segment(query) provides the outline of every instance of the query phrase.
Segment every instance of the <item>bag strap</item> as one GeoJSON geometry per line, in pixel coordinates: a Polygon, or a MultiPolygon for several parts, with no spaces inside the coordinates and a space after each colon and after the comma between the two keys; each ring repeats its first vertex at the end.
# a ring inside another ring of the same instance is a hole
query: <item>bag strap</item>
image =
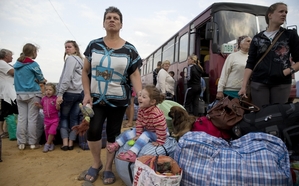
{"type": "Polygon", "coordinates": [[[164,151],[165,149],[166,156],[169,156],[169,154],[166,149],[163,145],[160,145],[155,148],[155,149],[157,156],[155,158],[153,166],[154,166],[153,169],[156,173],[157,169],[157,164],[159,156],[158,152],[157,154],[157,149],[159,146],[163,147],[164,151]]]}
{"type": "Polygon", "coordinates": [[[133,162],[129,162],[128,166],[128,170],[131,183],[133,184],[133,177],[131,169],[131,164],[132,166],[133,162]]]}
{"type": "Polygon", "coordinates": [[[156,155],[159,156],[158,152],[157,154],[157,149],[159,146],[163,147],[163,148],[165,152],[166,156],[169,156],[169,154],[164,146],[165,145],[158,145],[155,149],[156,155]]]}
{"type": "Polygon", "coordinates": [[[258,112],[260,109],[259,107],[249,102],[242,100],[242,98],[240,99],[239,97],[240,104],[242,108],[242,109],[254,112],[258,112]]]}
{"type": "Polygon", "coordinates": [[[281,33],[280,31],[280,34],[276,37],[268,48],[267,50],[259,60],[255,66],[254,67],[252,71],[254,71],[259,63],[263,60],[263,59],[268,53],[277,41],[284,31],[284,29],[281,33]]]}

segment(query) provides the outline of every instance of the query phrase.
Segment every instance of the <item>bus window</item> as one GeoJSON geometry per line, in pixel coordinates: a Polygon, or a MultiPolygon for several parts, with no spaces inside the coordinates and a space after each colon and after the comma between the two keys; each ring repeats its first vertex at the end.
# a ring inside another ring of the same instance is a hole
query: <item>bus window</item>
{"type": "Polygon", "coordinates": [[[154,67],[155,69],[156,67],[158,62],[161,61],[161,50],[162,52],[161,48],[156,52],[154,54],[154,59],[153,68],[151,70],[152,73],[154,67]]]}
{"type": "Polygon", "coordinates": [[[180,38],[179,53],[179,62],[185,61],[187,59],[188,53],[188,35],[187,33],[185,34],[180,38]]]}
{"type": "Polygon", "coordinates": [[[144,64],[143,69],[144,76],[145,75],[147,74],[147,64],[144,64]]]}
{"type": "Polygon", "coordinates": [[[163,48],[163,50],[162,59],[163,61],[168,60],[171,62],[169,63],[173,63],[174,61],[174,39],[170,40],[163,48]]]}
{"type": "Polygon", "coordinates": [[[179,61],[178,58],[178,50],[179,46],[178,48],[179,44],[178,46],[179,41],[178,43],[178,37],[176,37],[175,40],[175,52],[174,57],[175,55],[174,62],[179,61]]]}
{"type": "Polygon", "coordinates": [[[148,74],[152,72],[153,70],[152,71],[152,66],[153,62],[152,64],[153,58],[152,54],[148,59],[146,65],[147,63],[147,68],[146,72],[148,72],[145,74],[148,74]]]}
{"type": "Polygon", "coordinates": [[[247,35],[251,37],[252,37],[258,32],[257,29],[257,20],[255,15],[248,13],[243,12],[225,11],[218,11],[220,12],[216,12],[214,16],[214,20],[217,24],[219,31],[219,37],[218,37],[214,37],[214,41],[213,43],[218,43],[218,45],[219,46],[223,45],[221,44],[227,43],[236,39],[237,38],[242,35],[247,35]],[[218,42],[217,41],[218,38],[219,38],[218,42]]]}
{"type": "Polygon", "coordinates": [[[190,40],[189,44],[190,42],[189,54],[192,55],[190,54],[195,54],[195,41],[196,33],[196,29],[192,29],[190,35],[190,40]]]}
{"type": "Polygon", "coordinates": [[[143,70],[144,68],[143,64],[140,68],[140,75],[143,76],[144,74],[143,70]]]}
{"type": "Polygon", "coordinates": [[[259,24],[258,22],[259,28],[259,29],[257,33],[262,32],[260,31],[266,30],[267,26],[267,24],[265,20],[265,16],[258,16],[257,15],[258,19],[259,24]]]}

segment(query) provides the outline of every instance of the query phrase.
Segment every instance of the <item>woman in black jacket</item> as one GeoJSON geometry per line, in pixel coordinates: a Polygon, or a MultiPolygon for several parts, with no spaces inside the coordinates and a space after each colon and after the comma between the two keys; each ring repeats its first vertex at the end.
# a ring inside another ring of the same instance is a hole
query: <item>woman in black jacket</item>
{"type": "Polygon", "coordinates": [[[185,96],[184,106],[186,110],[189,114],[193,114],[194,116],[198,116],[199,114],[199,101],[201,90],[201,78],[203,73],[203,69],[200,65],[200,63],[197,56],[193,54],[194,55],[189,56],[188,59],[188,66],[187,83],[187,87],[188,87],[186,91],[185,96]]]}
{"type": "Polygon", "coordinates": [[[275,3],[268,8],[265,17],[268,26],[266,30],[259,33],[253,37],[248,54],[249,54],[245,70],[243,82],[241,90],[239,91],[239,95],[246,97],[246,85],[251,77],[250,87],[252,99],[252,103],[260,107],[264,105],[279,103],[287,103],[290,94],[292,78],[292,74],[299,70],[299,38],[296,30],[291,30],[281,27],[286,20],[287,12],[287,5],[283,3],[275,3]],[[282,32],[283,32],[266,56],[257,64],[259,60],[267,50],[273,40],[282,32]],[[294,64],[290,61],[290,55],[293,58],[294,64]]]}

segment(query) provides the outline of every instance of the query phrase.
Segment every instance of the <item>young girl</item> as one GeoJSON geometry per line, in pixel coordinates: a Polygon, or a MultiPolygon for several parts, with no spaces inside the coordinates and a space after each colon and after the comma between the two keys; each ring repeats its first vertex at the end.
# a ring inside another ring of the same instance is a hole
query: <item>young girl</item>
{"type": "Polygon", "coordinates": [[[36,106],[43,109],[44,117],[44,128],[47,142],[44,146],[43,152],[47,153],[46,152],[54,150],[54,146],[53,141],[54,137],[56,134],[56,130],[58,126],[59,122],[59,113],[58,115],[59,109],[59,105],[56,104],[57,97],[56,94],[56,90],[55,85],[51,83],[47,83],[44,87],[45,87],[45,96],[42,98],[41,103],[36,103],[36,106]]]}
{"type": "Polygon", "coordinates": [[[18,147],[21,151],[25,149],[25,144],[29,144],[31,149],[35,149],[39,148],[39,144],[37,132],[37,122],[39,114],[39,108],[35,107],[35,102],[40,102],[42,95],[41,89],[38,83],[44,83],[47,81],[44,77],[42,72],[38,64],[35,60],[37,57],[38,47],[30,43],[24,45],[22,52],[14,65],[14,84],[17,96],[18,116],[17,133],[16,131],[18,147]]]}
{"type": "Polygon", "coordinates": [[[167,126],[165,117],[163,113],[157,106],[157,104],[162,103],[165,98],[165,95],[160,93],[160,92],[155,86],[151,85],[147,85],[141,92],[139,92],[138,98],[139,106],[138,117],[136,123],[136,130],[135,128],[128,132],[123,135],[113,143],[108,145],[107,149],[110,153],[116,151],[121,146],[125,144],[128,140],[133,139],[135,143],[127,152],[123,152],[118,155],[117,158],[126,161],[131,162],[135,162],[137,155],[144,145],[145,146],[150,140],[154,146],[162,145],[165,143],[167,135],[167,126]]]}

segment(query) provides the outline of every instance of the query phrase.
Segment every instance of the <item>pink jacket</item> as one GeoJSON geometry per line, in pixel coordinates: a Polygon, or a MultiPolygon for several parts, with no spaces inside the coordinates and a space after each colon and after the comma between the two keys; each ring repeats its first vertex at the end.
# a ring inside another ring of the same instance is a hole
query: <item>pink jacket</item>
{"type": "Polygon", "coordinates": [[[56,101],[57,97],[58,96],[54,95],[53,96],[49,98],[50,97],[45,96],[42,98],[41,103],[43,110],[45,120],[46,118],[49,119],[58,119],[59,117],[59,113],[58,115],[59,111],[56,108],[56,101]]]}

